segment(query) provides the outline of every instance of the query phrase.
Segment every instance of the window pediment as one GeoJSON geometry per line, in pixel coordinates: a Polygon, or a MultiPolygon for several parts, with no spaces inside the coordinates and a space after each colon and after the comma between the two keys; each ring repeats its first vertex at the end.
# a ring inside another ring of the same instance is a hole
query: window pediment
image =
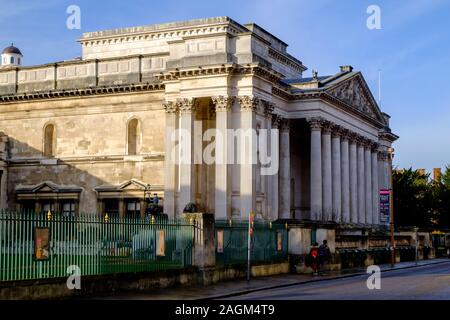
{"type": "Polygon", "coordinates": [[[112,198],[116,197],[121,198],[143,198],[145,190],[150,191],[163,191],[163,185],[149,185],[143,182],[136,179],[132,179],[121,183],[117,185],[102,185],[94,188],[94,191],[97,192],[99,198],[112,198]]]}
{"type": "Polygon", "coordinates": [[[35,185],[18,185],[16,188],[16,193],[18,200],[29,199],[43,198],[74,199],[78,199],[80,193],[84,190],[80,187],[73,185],[59,185],[50,181],[45,181],[35,185]]]}

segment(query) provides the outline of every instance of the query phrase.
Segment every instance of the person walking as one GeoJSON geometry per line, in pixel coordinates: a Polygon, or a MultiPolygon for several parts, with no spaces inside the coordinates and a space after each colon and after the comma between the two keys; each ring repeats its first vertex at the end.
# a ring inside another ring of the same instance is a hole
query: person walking
{"type": "Polygon", "coordinates": [[[318,249],[318,256],[319,264],[319,268],[322,269],[326,262],[327,263],[328,263],[331,255],[330,250],[327,244],[327,240],[323,240],[323,242],[318,249]]]}
{"type": "Polygon", "coordinates": [[[318,244],[316,241],[312,247],[311,247],[309,255],[309,265],[312,269],[313,271],[313,275],[318,275],[318,271],[319,263],[318,259],[319,253],[319,249],[318,244]]]}

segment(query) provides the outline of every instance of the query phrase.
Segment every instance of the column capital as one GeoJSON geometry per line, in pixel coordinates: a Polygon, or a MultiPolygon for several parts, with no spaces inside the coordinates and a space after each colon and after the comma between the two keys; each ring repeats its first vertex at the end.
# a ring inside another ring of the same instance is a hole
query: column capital
{"type": "Polygon", "coordinates": [[[278,115],[273,113],[271,116],[272,126],[272,128],[279,128],[281,123],[281,119],[283,119],[278,115]]]}
{"type": "Polygon", "coordinates": [[[164,102],[163,105],[166,113],[169,114],[176,114],[178,111],[178,104],[174,101],[166,101],[168,102],[164,102]]]}
{"type": "Polygon", "coordinates": [[[315,117],[307,119],[307,121],[309,124],[312,131],[320,131],[322,127],[323,121],[324,120],[320,117],[315,117]]]}
{"type": "Polygon", "coordinates": [[[359,139],[360,137],[357,133],[350,131],[349,132],[349,140],[351,143],[358,144],[359,139]]]}
{"type": "Polygon", "coordinates": [[[260,102],[259,98],[255,97],[247,96],[239,96],[238,99],[241,111],[250,112],[256,112],[258,107],[259,102],[260,102]]]}
{"type": "Polygon", "coordinates": [[[378,152],[378,149],[380,145],[378,145],[380,144],[374,141],[371,141],[371,145],[370,146],[372,153],[374,153],[378,152]]]}
{"type": "Polygon", "coordinates": [[[290,120],[285,118],[281,118],[280,123],[280,130],[283,132],[289,132],[290,128],[290,120]]]}
{"type": "Polygon", "coordinates": [[[351,134],[351,133],[348,129],[342,128],[341,129],[341,139],[342,141],[346,141],[350,140],[351,134]]]}
{"type": "Polygon", "coordinates": [[[337,138],[342,136],[343,134],[345,129],[339,125],[333,124],[331,130],[332,128],[332,133],[331,131],[332,137],[337,138]]]}
{"type": "Polygon", "coordinates": [[[378,151],[378,160],[381,161],[388,161],[389,156],[387,151],[378,151]]]}
{"type": "Polygon", "coordinates": [[[224,112],[230,110],[233,103],[234,103],[235,99],[235,97],[229,96],[214,96],[216,97],[211,97],[212,101],[215,106],[215,111],[218,112],[224,112]]]}
{"type": "Polygon", "coordinates": [[[366,148],[368,144],[368,140],[363,136],[358,135],[356,139],[357,144],[361,147],[366,148]]]}
{"type": "Polygon", "coordinates": [[[273,114],[274,108],[275,110],[275,105],[271,102],[263,100],[261,100],[263,111],[264,116],[268,118],[272,116],[273,114]]]}
{"type": "Polygon", "coordinates": [[[332,133],[334,124],[332,122],[328,121],[323,121],[322,129],[322,133],[326,135],[330,135],[332,133]]]}
{"type": "Polygon", "coordinates": [[[195,112],[198,106],[198,102],[197,99],[193,98],[179,98],[181,99],[177,99],[177,104],[180,112],[183,113],[188,113],[195,112]]]}
{"type": "Polygon", "coordinates": [[[369,149],[370,151],[372,150],[372,146],[374,142],[374,141],[368,138],[364,137],[363,140],[363,145],[365,149],[369,149]]]}

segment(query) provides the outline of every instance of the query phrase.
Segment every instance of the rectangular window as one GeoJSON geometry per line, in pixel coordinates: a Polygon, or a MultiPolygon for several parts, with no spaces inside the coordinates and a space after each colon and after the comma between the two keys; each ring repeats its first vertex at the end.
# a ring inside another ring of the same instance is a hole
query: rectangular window
{"type": "Polygon", "coordinates": [[[44,213],[47,213],[49,210],[51,213],[55,213],[55,209],[54,202],[50,201],[45,201],[45,199],[42,203],[42,209],[44,213]]]}
{"type": "Polygon", "coordinates": [[[118,217],[119,215],[119,203],[118,199],[105,199],[104,202],[104,214],[108,213],[108,216],[113,217],[113,216],[118,217]]]}
{"type": "Polygon", "coordinates": [[[140,204],[140,200],[136,199],[132,199],[134,200],[127,200],[126,205],[126,213],[127,217],[139,217],[140,215],[140,211],[141,207],[140,204]]]}
{"type": "Polygon", "coordinates": [[[68,217],[74,217],[76,213],[75,210],[75,203],[73,202],[64,202],[61,204],[63,216],[68,217]]]}
{"type": "Polygon", "coordinates": [[[34,213],[36,208],[35,201],[31,200],[26,200],[21,202],[22,211],[23,211],[27,213],[34,213]]]}

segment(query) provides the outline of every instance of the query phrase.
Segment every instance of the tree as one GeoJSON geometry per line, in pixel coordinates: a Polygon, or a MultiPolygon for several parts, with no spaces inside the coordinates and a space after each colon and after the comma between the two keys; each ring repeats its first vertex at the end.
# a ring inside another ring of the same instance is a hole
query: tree
{"type": "Polygon", "coordinates": [[[421,175],[418,171],[411,169],[400,171],[396,169],[393,173],[394,201],[394,213],[395,225],[400,226],[418,226],[422,227],[429,226],[433,224],[434,213],[432,209],[433,197],[430,187],[429,180],[429,175],[421,175]]]}
{"type": "Polygon", "coordinates": [[[450,228],[450,166],[447,166],[439,181],[430,181],[429,174],[423,175],[411,168],[407,170],[396,170],[393,172],[394,204],[395,222],[396,226],[410,226],[427,227],[431,226],[436,227],[450,228]]]}
{"type": "Polygon", "coordinates": [[[446,166],[445,170],[441,177],[441,181],[435,182],[436,193],[435,191],[436,197],[436,206],[437,206],[436,210],[439,211],[439,225],[443,227],[450,228],[450,166],[446,166]]]}

